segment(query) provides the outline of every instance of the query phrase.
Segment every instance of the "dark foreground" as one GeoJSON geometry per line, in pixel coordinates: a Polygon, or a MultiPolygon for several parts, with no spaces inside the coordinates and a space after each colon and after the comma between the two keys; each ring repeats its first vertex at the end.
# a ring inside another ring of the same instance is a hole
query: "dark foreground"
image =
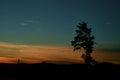
{"type": "Polygon", "coordinates": [[[52,79],[59,80],[66,80],[64,79],[69,80],[69,79],[76,80],[83,80],[90,79],[88,80],[96,79],[94,80],[103,79],[109,79],[120,80],[120,65],[113,64],[107,63],[103,63],[95,65],[89,66],[91,65],[79,64],[58,64],[60,65],[48,63],[31,64],[2,64],[1,62],[0,67],[0,80],[54,80],[52,79]]]}

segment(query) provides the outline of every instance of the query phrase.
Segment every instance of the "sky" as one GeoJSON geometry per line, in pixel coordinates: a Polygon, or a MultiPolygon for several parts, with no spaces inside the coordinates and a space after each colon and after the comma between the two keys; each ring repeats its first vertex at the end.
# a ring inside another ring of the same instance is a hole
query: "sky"
{"type": "Polygon", "coordinates": [[[36,45],[41,46],[39,45],[46,46],[71,46],[71,41],[74,39],[75,35],[75,30],[77,29],[76,25],[84,21],[87,22],[88,27],[93,29],[91,34],[95,36],[95,41],[96,43],[95,48],[104,50],[110,52],[110,51],[119,53],[120,51],[120,36],[119,38],[120,30],[120,22],[119,24],[120,18],[120,0],[0,0],[0,42],[3,43],[9,43],[27,45],[32,45],[32,46],[36,45]]]}
{"type": "MultiPolygon", "coordinates": [[[[25,45],[9,43],[5,43],[1,42],[0,45],[0,63],[17,63],[18,59],[20,60],[20,63],[29,63],[27,64],[36,63],[48,62],[58,64],[63,64],[80,63],[84,63],[84,61],[81,57],[82,53],[84,53],[84,50],[81,50],[81,52],[77,51],[75,53],[72,49],[72,47],[64,46],[54,46],[48,45],[50,46],[42,45],[25,45]]],[[[100,63],[103,62],[108,62],[116,64],[120,64],[120,56],[119,52],[106,51],[95,49],[94,49],[93,53],[91,55],[96,61],[100,63]]]]}
{"type": "Polygon", "coordinates": [[[79,23],[84,21],[87,22],[88,26],[92,28],[92,32],[93,34],[96,38],[96,42],[98,43],[97,47],[114,48],[118,49],[120,46],[120,36],[119,38],[120,30],[120,23],[119,25],[120,18],[119,13],[120,15],[120,1],[118,0],[69,0],[28,0],[0,0],[0,41],[3,42],[23,43],[24,44],[34,44],[53,45],[67,45],[71,46],[71,45],[70,41],[74,39],[76,26],[79,23]]]}

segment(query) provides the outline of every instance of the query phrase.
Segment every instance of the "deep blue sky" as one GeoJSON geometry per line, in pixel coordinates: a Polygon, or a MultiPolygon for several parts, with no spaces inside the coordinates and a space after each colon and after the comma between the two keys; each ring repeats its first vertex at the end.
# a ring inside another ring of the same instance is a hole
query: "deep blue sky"
{"type": "Polygon", "coordinates": [[[50,45],[71,45],[70,41],[74,39],[75,33],[76,25],[80,22],[84,21],[88,23],[88,27],[91,27],[94,35],[96,37],[97,47],[102,48],[119,49],[120,47],[120,0],[0,0],[0,41],[3,42],[9,42],[27,44],[31,44],[50,45]]]}

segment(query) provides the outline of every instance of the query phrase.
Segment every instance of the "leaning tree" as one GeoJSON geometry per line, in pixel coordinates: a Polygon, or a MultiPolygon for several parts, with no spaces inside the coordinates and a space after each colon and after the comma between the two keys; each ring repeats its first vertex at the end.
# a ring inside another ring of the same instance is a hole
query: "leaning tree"
{"type": "Polygon", "coordinates": [[[81,22],[83,23],[79,23],[77,26],[77,28],[79,29],[75,30],[76,34],[76,36],[75,36],[73,41],[71,41],[72,46],[74,47],[73,51],[80,50],[80,49],[84,49],[85,50],[85,54],[81,54],[83,55],[81,56],[84,60],[86,64],[91,64],[91,63],[95,64],[96,62],[91,56],[91,54],[93,50],[93,46],[95,42],[94,41],[95,39],[93,35],[91,35],[91,28],[89,28],[87,27],[87,23],[85,22],[81,22]]]}

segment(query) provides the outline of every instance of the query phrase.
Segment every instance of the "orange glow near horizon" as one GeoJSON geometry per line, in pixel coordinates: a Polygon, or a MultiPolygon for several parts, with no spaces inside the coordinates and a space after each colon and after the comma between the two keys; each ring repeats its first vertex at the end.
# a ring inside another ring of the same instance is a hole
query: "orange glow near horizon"
{"type": "MultiPolygon", "coordinates": [[[[81,57],[81,53],[84,53],[82,52],[78,52],[80,51],[73,52],[72,47],[60,46],[49,46],[33,45],[19,45],[17,44],[3,43],[1,41],[0,46],[0,63],[17,63],[18,58],[20,58],[20,61],[23,63],[37,63],[46,62],[59,63],[57,64],[62,63],[83,63],[83,59],[81,57]]],[[[119,54],[112,52],[108,52],[96,50],[94,50],[92,54],[93,58],[96,58],[94,59],[100,62],[109,62],[116,63],[120,64],[120,58],[119,60],[120,54],[118,53],[119,54]]]]}

